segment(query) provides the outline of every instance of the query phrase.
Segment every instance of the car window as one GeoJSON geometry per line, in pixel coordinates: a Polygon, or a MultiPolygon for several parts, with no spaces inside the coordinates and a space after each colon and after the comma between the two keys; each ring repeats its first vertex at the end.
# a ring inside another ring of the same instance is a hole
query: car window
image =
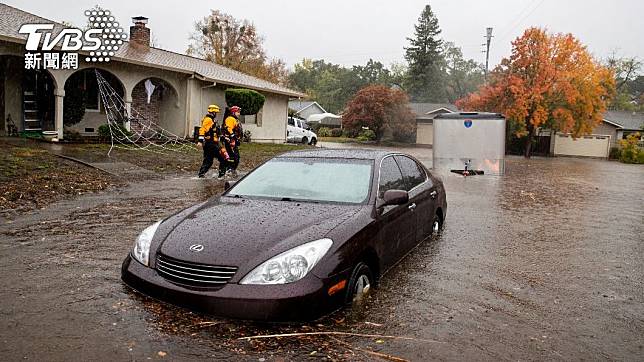
{"type": "Polygon", "coordinates": [[[383,159],[380,167],[379,186],[378,197],[382,198],[385,191],[395,189],[403,189],[404,185],[403,182],[403,178],[400,170],[393,157],[388,157],[383,159]]]}
{"type": "Polygon", "coordinates": [[[289,118],[288,121],[288,125],[294,126],[294,120],[291,118],[289,118]]]}
{"type": "Polygon", "coordinates": [[[408,157],[404,156],[394,156],[399,165],[402,172],[404,185],[404,190],[409,191],[426,180],[426,174],[415,161],[408,157]]]}
{"type": "Polygon", "coordinates": [[[326,202],[363,203],[367,201],[371,184],[371,178],[373,167],[373,160],[357,159],[311,158],[274,158],[253,171],[233,186],[228,193],[229,196],[248,196],[252,197],[303,200],[326,202]]]}

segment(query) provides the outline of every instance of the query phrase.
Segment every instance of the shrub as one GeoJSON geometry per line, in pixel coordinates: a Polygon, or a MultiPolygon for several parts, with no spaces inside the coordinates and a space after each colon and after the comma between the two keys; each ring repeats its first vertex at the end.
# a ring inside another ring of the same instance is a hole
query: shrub
{"type": "Polygon", "coordinates": [[[621,153],[619,159],[621,162],[628,163],[644,163],[644,150],[639,147],[638,145],[640,137],[640,133],[636,132],[627,136],[627,138],[619,141],[621,148],[621,153]]]}
{"type": "Polygon", "coordinates": [[[357,137],[360,130],[358,129],[345,129],[347,128],[343,129],[342,134],[345,137],[351,138],[355,138],[357,137]]]}
{"type": "Polygon", "coordinates": [[[251,142],[252,136],[251,131],[247,130],[246,129],[243,133],[242,140],[244,142],[251,142]]]}
{"type": "Polygon", "coordinates": [[[360,131],[357,137],[357,140],[362,141],[372,141],[376,139],[376,135],[374,131],[369,129],[364,129],[360,131]]]}
{"type": "Polygon", "coordinates": [[[69,141],[76,142],[80,141],[82,138],[81,134],[76,130],[66,127],[65,126],[63,136],[65,140],[69,141]]]}
{"type": "Polygon", "coordinates": [[[241,115],[252,115],[257,114],[264,104],[266,98],[261,94],[253,90],[241,88],[230,88],[225,90],[225,97],[226,103],[230,106],[237,106],[241,107],[241,115]]]}
{"type": "Polygon", "coordinates": [[[341,137],[342,135],[342,130],[338,128],[333,128],[335,129],[331,129],[331,136],[334,137],[341,137]]]}
{"type": "Polygon", "coordinates": [[[615,159],[615,160],[620,158],[620,153],[621,155],[620,149],[617,147],[611,147],[609,154],[609,159],[615,159]]]}
{"type": "Polygon", "coordinates": [[[396,128],[393,132],[393,139],[398,142],[410,143],[414,143],[415,141],[415,134],[413,130],[414,129],[404,128],[396,128]]]}
{"type": "Polygon", "coordinates": [[[327,127],[320,127],[317,132],[316,132],[319,137],[330,137],[331,135],[331,129],[327,127]]]}
{"type": "MultiPolygon", "coordinates": [[[[99,126],[97,131],[99,139],[100,140],[104,142],[110,141],[112,136],[111,134],[110,127],[108,124],[104,124],[100,126],[99,126]]],[[[119,124],[117,127],[119,128],[122,133],[122,135],[119,131],[114,131],[117,132],[117,138],[124,138],[123,134],[129,137],[132,136],[132,133],[126,129],[124,125],[119,124]]]]}

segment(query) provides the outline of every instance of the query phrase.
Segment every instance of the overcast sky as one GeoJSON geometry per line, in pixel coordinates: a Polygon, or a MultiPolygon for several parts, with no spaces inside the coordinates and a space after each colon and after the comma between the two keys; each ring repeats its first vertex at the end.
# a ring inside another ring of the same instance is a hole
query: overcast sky
{"type": "MultiPolygon", "coordinates": [[[[251,19],[265,39],[265,48],[270,56],[283,59],[290,66],[306,58],[322,59],[345,65],[363,64],[370,58],[388,64],[404,61],[404,48],[408,43],[406,38],[413,35],[413,27],[427,1],[415,0],[392,0],[388,1],[368,0],[239,0],[192,1],[184,0],[168,2],[144,0],[54,0],[8,0],[8,4],[56,21],[69,21],[76,25],[83,25],[86,21],[82,11],[97,4],[113,13],[127,29],[131,23],[130,17],[141,15],[149,17],[149,26],[162,48],[184,53],[195,21],[207,15],[210,9],[218,9],[235,17],[251,19]]],[[[544,27],[553,32],[570,32],[583,42],[596,57],[604,58],[614,51],[623,56],[644,58],[644,1],[632,0],[489,0],[485,1],[435,0],[429,2],[439,21],[443,39],[454,42],[462,48],[465,56],[484,63],[484,55],[481,51],[486,27],[494,27],[490,56],[490,68],[510,54],[512,40],[530,26],[544,27]]]]}

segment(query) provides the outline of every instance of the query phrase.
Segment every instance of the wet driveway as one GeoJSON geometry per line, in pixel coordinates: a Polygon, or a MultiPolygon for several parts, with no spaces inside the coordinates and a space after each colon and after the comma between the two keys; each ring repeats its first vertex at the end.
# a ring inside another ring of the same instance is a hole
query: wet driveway
{"type": "MultiPolygon", "coordinates": [[[[485,360],[643,360],[644,352],[644,167],[613,162],[567,158],[527,160],[509,157],[504,177],[443,175],[448,197],[448,215],[442,235],[423,243],[384,277],[379,289],[357,310],[338,312],[317,322],[294,325],[265,325],[220,319],[193,313],[151,300],[129,290],[120,282],[120,265],[139,230],[174,210],[184,207],[219,191],[222,185],[210,180],[192,180],[182,177],[136,182],[123,189],[83,196],[10,220],[0,220],[0,316],[0,354],[4,360],[133,360],[159,359],[186,360],[222,359],[239,360],[319,359],[328,356],[334,359],[485,360]],[[275,338],[248,341],[237,338],[261,334],[316,332],[320,331],[375,335],[321,335],[275,338]]],[[[431,162],[431,150],[411,149],[423,162],[431,162]]]]}

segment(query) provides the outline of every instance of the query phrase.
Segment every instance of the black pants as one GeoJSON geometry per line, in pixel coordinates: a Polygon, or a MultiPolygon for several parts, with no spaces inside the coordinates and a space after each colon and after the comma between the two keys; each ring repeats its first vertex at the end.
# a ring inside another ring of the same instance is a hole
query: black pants
{"type": "Polygon", "coordinates": [[[230,163],[228,168],[232,170],[236,170],[240,162],[240,158],[239,147],[238,141],[236,141],[235,147],[231,147],[230,143],[226,141],[226,149],[229,154],[231,162],[230,163]]]}
{"type": "Polygon", "coordinates": [[[223,160],[219,153],[218,143],[206,141],[203,145],[204,158],[203,159],[202,165],[199,171],[199,177],[204,177],[205,175],[212,166],[216,157],[219,162],[219,174],[220,176],[224,174],[226,170],[226,161],[223,160]]]}

